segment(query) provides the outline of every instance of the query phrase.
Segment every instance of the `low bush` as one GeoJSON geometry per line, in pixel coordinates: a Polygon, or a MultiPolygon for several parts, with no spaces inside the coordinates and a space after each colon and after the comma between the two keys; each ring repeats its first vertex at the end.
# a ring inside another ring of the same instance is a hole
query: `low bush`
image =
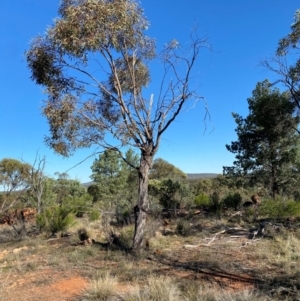
{"type": "Polygon", "coordinates": [[[45,231],[52,235],[59,232],[63,232],[67,230],[68,228],[74,224],[75,218],[72,208],[57,205],[52,207],[48,208],[42,213],[38,215],[37,216],[36,220],[37,226],[41,229],[39,230],[45,231]]]}
{"type": "Polygon", "coordinates": [[[134,231],[134,227],[132,226],[126,226],[128,227],[124,227],[121,232],[119,238],[120,247],[123,249],[128,250],[132,246],[134,231]]]}
{"type": "Polygon", "coordinates": [[[194,200],[195,205],[198,206],[210,206],[210,200],[209,196],[204,193],[200,193],[202,194],[197,195],[194,200]]]}
{"type": "Polygon", "coordinates": [[[296,216],[300,216],[300,202],[298,202],[291,200],[275,199],[277,200],[270,199],[268,200],[264,200],[259,208],[259,215],[264,217],[275,218],[281,217],[296,216]]]}
{"type": "Polygon", "coordinates": [[[242,201],[242,195],[241,197],[240,193],[233,193],[235,194],[230,194],[226,196],[223,200],[224,207],[225,206],[229,208],[233,208],[231,209],[237,210],[240,205],[242,201]]]}
{"type": "Polygon", "coordinates": [[[185,236],[189,236],[192,232],[192,228],[189,221],[181,220],[177,223],[176,229],[176,233],[178,233],[180,235],[185,236]]]}
{"type": "Polygon", "coordinates": [[[90,211],[89,214],[89,219],[91,222],[96,221],[100,219],[100,212],[98,210],[94,209],[90,211]]]}

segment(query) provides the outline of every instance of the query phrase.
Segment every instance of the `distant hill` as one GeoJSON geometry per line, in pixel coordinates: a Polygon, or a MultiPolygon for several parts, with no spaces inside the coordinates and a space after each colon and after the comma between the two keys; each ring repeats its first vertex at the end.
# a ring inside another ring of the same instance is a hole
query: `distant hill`
{"type": "MultiPolygon", "coordinates": [[[[190,179],[197,179],[214,178],[216,177],[220,174],[214,173],[188,173],[186,174],[189,180],[190,179]]],[[[95,182],[91,181],[89,182],[84,183],[81,185],[87,188],[95,182]]]]}
{"type": "Polygon", "coordinates": [[[83,186],[87,188],[95,182],[91,181],[90,182],[82,183],[82,187],[83,186]]]}
{"type": "Polygon", "coordinates": [[[220,174],[212,173],[187,173],[188,180],[189,179],[199,179],[210,178],[214,178],[218,176],[220,174]]]}

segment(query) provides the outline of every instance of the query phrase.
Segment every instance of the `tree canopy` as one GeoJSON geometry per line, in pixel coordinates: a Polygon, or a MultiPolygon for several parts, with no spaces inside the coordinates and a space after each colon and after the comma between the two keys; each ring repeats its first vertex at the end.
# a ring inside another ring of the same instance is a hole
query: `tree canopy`
{"type": "Polygon", "coordinates": [[[22,192],[28,189],[30,185],[30,174],[31,166],[18,160],[9,158],[5,158],[0,161],[0,185],[1,189],[0,200],[0,213],[7,211],[11,207],[17,202],[22,192]]]}
{"type": "Polygon", "coordinates": [[[300,30],[300,10],[296,10],[294,17],[294,21],[291,25],[291,32],[281,39],[279,41],[276,53],[271,59],[265,60],[262,64],[266,67],[274,72],[279,75],[279,79],[271,84],[275,84],[279,82],[285,85],[288,89],[296,106],[300,109],[300,63],[299,52],[300,30]]]}
{"type": "Polygon", "coordinates": [[[181,170],[172,164],[161,158],[158,158],[154,160],[153,165],[150,171],[150,178],[153,179],[161,180],[166,179],[179,179],[184,180],[182,179],[187,179],[187,175],[181,170]]]}
{"type": "Polygon", "coordinates": [[[287,92],[280,93],[279,89],[272,89],[267,80],[257,84],[252,96],[248,99],[249,115],[245,118],[233,112],[233,116],[237,125],[236,132],[239,139],[226,146],[228,150],[236,155],[236,160],[233,167],[224,167],[224,173],[228,175],[233,175],[245,177],[249,180],[258,183],[260,182],[269,185],[273,197],[280,192],[278,191],[284,188],[286,183],[291,181],[291,176],[296,173],[296,164],[298,159],[299,141],[297,130],[300,118],[294,114],[295,106],[287,92]]]}

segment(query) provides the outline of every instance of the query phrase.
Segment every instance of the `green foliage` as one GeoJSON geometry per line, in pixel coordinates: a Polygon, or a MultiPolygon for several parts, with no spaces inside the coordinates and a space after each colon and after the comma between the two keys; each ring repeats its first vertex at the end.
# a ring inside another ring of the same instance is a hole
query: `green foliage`
{"type": "Polygon", "coordinates": [[[275,200],[264,200],[259,208],[259,215],[263,217],[277,218],[295,216],[295,217],[300,216],[300,202],[298,202],[291,200],[285,200],[278,198],[275,200]]]}
{"type": "Polygon", "coordinates": [[[253,184],[259,182],[263,183],[267,187],[271,187],[271,193],[273,198],[281,191],[286,189],[287,185],[293,178],[298,177],[298,173],[295,173],[299,164],[298,154],[299,150],[297,129],[300,118],[294,114],[295,110],[295,106],[290,100],[290,96],[287,92],[282,93],[277,89],[271,89],[270,83],[267,80],[258,84],[253,92],[252,97],[248,99],[249,115],[245,118],[233,112],[233,116],[237,125],[236,131],[239,139],[226,146],[228,150],[236,155],[236,160],[233,167],[224,167],[224,174],[246,179],[253,184]]]}
{"type": "Polygon", "coordinates": [[[177,181],[181,180],[185,180],[187,179],[187,175],[182,171],[178,168],[166,161],[160,158],[154,160],[153,165],[150,171],[149,175],[150,179],[155,179],[160,180],[171,179],[177,181]]]}
{"type": "Polygon", "coordinates": [[[95,203],[99,201],[100,201],[101,197],[100,190],[97,184],[93,184],[91,185],[87,188],[87,190],[88,194],[92,196],[93,200],[93,203],[95,203]]]}
{"type": "MultiPolygon", "coordinates": [[[[300,32],[300,10],[297,9],[294,16],[294,21],[291,25],[291,32],[286,36],[279,41],[275,59],[271,61],[278,65],[275,67],[271,66],[268,62],[264,65],[280,76],[280,83],[282,83],[288,88],[292,98],[293,103],[299,108],[300,106],[299,92],[300,76],[300,62],[298,48],[299,50],[300,32]]],[[[299,112],[296,113],[299,114],[299,112]]]]}
{"type": "Polygon", "coordinates": [[[132,239],[134,235],[134,227],[132,226],[126,226],[128,227],[124,227],[121,232],[119,238],[120,247],[122,247],[122,249],[129,250],[132,245],[132,239]]]}
{"type": "Polygon", "coordinates": [[[221,217],[221,210],[223,206],[223,203],[220,196],[218,192],[214,191],[212,195],[210,195],[210,199],[211,205],[210,209],[215,212],[217,217],[220,219],[221,217]]]}
{"type": "Polygon", "coordinates": [[[29,189],[30,185],[30,171],[32,167],[29,164],[21,162],[17,160],[9,158],[5,158],[0,161],[0,185],[1,189],[0,208],[0,213],[7,211],[11,207],[17,203],[22,195],[24,196],[24,192],[29,189]]]}
{"type": "MultiPolygon", "coordinates": [[[[44,36],[39,36],[32,40],[30,48],[26,53],[27,62],[32,74],[32,78],[37,84],[45,86],[48,96],[48,100],[43,109],[43,113],[48,119],[50,126],[51,136],[46,139],[48,145],[60,154],[67,156],[75,149],[83,147],[102,141],[105,130],[115,133],[115,137],[125,144],[129,136],[134,136],[131,126],[136,125],[132,120],[128,124],[128,119],[121,118],[124,109],[131,110],[133,103],[132,97],[125,97],[129,94],[139,98],[142,89],[147,86],[150,80],[148,63],[155,55],[155,40],[148,37],[144,34],[149,25],[141,9],[136,1],[115,0],[111,1],[74,1],[64,0],[60,2],[59,16],[49,28],[44,36]],[[102,72],[90,73],[88,66],[94,64],[94,56],[106,60],[108,68],[101,68],[102,72]],[[83,95],[88,95],[86,105],[82,105],[83,95]],[[103,80],[103,73],[108,77],[103,80]],[[85,80],[81,78],[86,75],[85,80]]],[[[143,105],[135,108],[139,112],[143,110],[143,105]]]]}
{"type": "Polygon", "coordinates": [[[159,197],[160,203],[165,209],[173,209],[177,207],[178,207],[180,200],[178,195],[180,191],[181,186],[179,182],[174,182],[170,179],[162,181],[160,190],[159,191],[160,199],[159,197]]]}
{"type": "Polygon", "coordinates": [[[129,164],[125,163],[118,152],[111,150],[107,150],[96,159],[91,167],[93,172],[91,178],[96,183],[88,188],[88,192],[93,198],[93,202],[100,201],[104,207],[115,208],[121,202],[125,200],[130,203],[135,195],[132,191],[137,191],[137,171],[129,165],[136,166],[138,163],[138,156],[130,149],[125,153],[125,158],[129,164]]]}
{"type": "Polygon", "coordinates": [[[96,221],[100,219],[100,214],[99,210],[92,209],[89,213],[89,220],[92,221],[96,221]]]}
{"type": "Polygon", "coordinates": [[[74,224],[75,219],[74,215],[73,210],[69,208],[64,206],[59,206],[57,205],[52,207],[48,208],[42,213],[38,215],[37,216],[36,221],[37,225],[41,230],[51,234],[51,235],[59,232],[63,232],[67,230],[68,228],[74,224]]]}
{"type": "Polygon", "coordinates": [[[50,206],[57,204],[57,193],[56,193],[54,188],[56,180],[52,178],[46,178],[42,195],[43,202],[43,206],[42,210],[50,206]]]}
{"type": "Polygon", "coordinates": [[[233,208],[233,209],[237,210],[238,208],[241,204],[242,200],[242,195],[241,197],[240,193],[236,192],[237,193],[227,195],[223,200],[223,204],[229,208],[233,208]]]}
{"type": "Polygon", "coordinates": [[[22,188],[28,183],[29,179],[30,178],[28,178],[31,167],[30,165],[11,158],[5,158],[0,161],[0,184],[4,186],[9,186],[13,190],[22,188]]]}
{"type": "MultiPolygon", "coordinates": [[[[167,179],[162,180],[150,179],[149,182],[149,194],[157,199],[162,207],[166,209],[171,209],[173,210],[183,205],[188,206],[194,205],[192,203],[192,198],[190,194],[190,190],[188,185],[177,180],[167,179]]],[[[154,204],[155,206],[155,201],[154,204]]]]}
{"type": "Polygon", "coordinates": [[[86,194],[79,197],[69,197],[65,198],[63,203],[66,207],[70,208],[77,217],[81,217],[85,214],[83,213],[88,213],[92,208],[92,199],[90,195],[86,194]]]}
{"type": "Polygon", "coordinates": [[[190,187],[192,188],[194,196],[202,193],[209,195],[212,193],[213,182],[212,179],[198,179],[194,180],[189,180],[190,187]]]}
{"type": "Polygon", "coordinates": [[[208,206],[212,203],[210,203],[210,199],[209,195],[208,195],[204,193],[201,193],[199,194],[195,197],[194,202],[196,206],[208,206]]]}
{"type": "Polygon", "coordinates": [[[69,179],[67,174],[63,173],[62,174],[58,173],[55,173],[59,176],[57,180],[53,182],[53,191],[55,192],[56,196],[56,200],[59,204],[63,204],[65,202],[70,202],[70,199],[80,198],[86,194],[86,190],[81,184],[78,180],[69,179]]]}
{"type": "Polygon", "coordinates": [[[131,215],[133,206],[127,201],[121,201],[117,204],[116,209],[116,218],[118,223],[121,224],[131,224],[132,220],[131,219],[131,215]]]}

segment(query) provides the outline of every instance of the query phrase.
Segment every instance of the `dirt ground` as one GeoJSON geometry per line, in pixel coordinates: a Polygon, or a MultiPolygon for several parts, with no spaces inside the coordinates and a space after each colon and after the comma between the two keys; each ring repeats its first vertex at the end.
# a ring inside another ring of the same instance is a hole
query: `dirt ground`
{"type": "MultiPolygon", "coordinates": [[[[129,285],[143,280],[148,274],[163,275],[173,277],[182,281],[190,281],[219,287],[221,289],[237,291],[257,289],[269,285],[275,277],[279,277],[285,272],[278,267],[278,263],[264,262],[260,259],[265,255],[258,254],[257,249],[271,249],[273,245],[272,239],[264,238],[254,240],[244,235],[231,235],[227,234],[217,235],[204,234],[200,236],[181,237],[176,235],[161,236],[155,237],[150,241],[150,249],[138,259],[125,252],[109,250],[98,244],[86,246],[71,237],[48,240],[41,238],[29,238],[25,240],[0,244],[0,301],[37,300],[54,301],[81,300],[84,290],[96,274],[107,270],[119,277],[118,294],[125,294],[129,289],[129,285]]],[[[292,261],[289,268],[294,266],[292,261]]]]}

